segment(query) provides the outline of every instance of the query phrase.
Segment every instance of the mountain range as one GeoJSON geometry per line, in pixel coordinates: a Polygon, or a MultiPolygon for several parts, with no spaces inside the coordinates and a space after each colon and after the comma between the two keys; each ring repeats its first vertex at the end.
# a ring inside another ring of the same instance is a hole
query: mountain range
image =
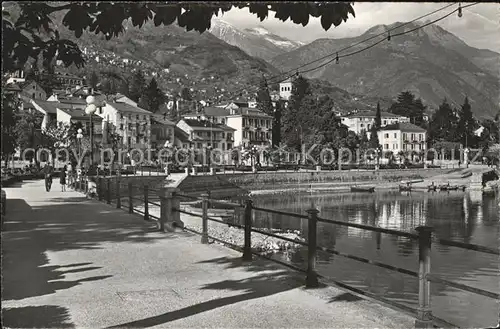
{"type": "Polygon", "coordinates": [[[213,35],[231,45],[238,47],[250,55],[268,61],[277,56],[286,53],[303,45],[304,43],[287,39],[272,33],[262,27],[249,28],[245,29],[239,29],[229,23],[215,17],[212,21],[212,26],[209,31],[213,35]]]}
{"type": "MultiPolygon", "coordinates": [[[[342,55],[356,52],[379,40],[383,37],[353,47],[347,51],[339,53],[340,59],[338,64],[334,61],[304,74],[306,77],[325,80],[349,92],[375,97],[394,97],[402,91],[409,90],[421,98],[428,107],[436,109],[445,98],[457,108],[463,103],[465,96],[468,96],[474,113],[478,118],[491,118],[499,111],[500,94],[499,73],[500,54],[487,50],[470,47],[457,37],[437,25],[430,25],[410,33],[394,37],[362,52],[343,58],[342,55]]],[[[399,22],[391,25],[376,25],[358,37],[339,39],[320,39],[274,58],[269,62],[282,71],[289,71],[303,64],[331,54],[330,58],[304,68],[305,70],[316,67],[335,57],[336,52],[340,49],[357,43],[367,38],[403,24],[399,22]]],[[[416,23],[412,23],[391,32],[392,35],[421,27],[416,23]]]]}
{"type": "MultiPolygon", "coordinates": [[[[293,70],[301,65],[327,55],[335,55],[336,51],[400,24],[374,26],[359,37],[336,39],[319,39],[306,45],[277,36],[260,27],[251,29],[237,29],[220,20],[214,20],[210,33],[187,32],[176,25],[156,27],[149,21],[141,28],[133,27],[130,22],[125,22],[125,33],[106,42],[105,37],[86,32],[78,39],[60,23],[65,12],[59,12],[53,18],[62,38],[74,39],[82,48],[87,47],[111,54],[115,57],[139,61],[149,72],[148,77],[155,75],[161,87],[167,90],[189,86],[193,91],[213,89],[201,96],[229,96],[231,92],[238,91],[249,85],[255,88],[246,94],[251,97],[263,76],[272,77],[280,72],[293,70]],[[239,48],[228,43],[240,43],[239,48]]],[[[478,118],[488,118],[498,113],[500,97],[499,71],[500,53],[471,47],[454,35],[436,25],[431,25],[403,35],[395,36],[398,32],[419,28],[420,24],[412,23],[390,33],[393,37],[374,47],[349,57],[341,58],[345,54],[360,50],[378,39],[352,47],[346,52],[340,52],[340,60],[337,65],[335,61],[303,75],[315,80],[316,89],[338,98],[337,106],[340,110],[355,107],[363,108],[376,106],[378,100],[395,99],[400,92],[410,90],[420,97],[431,110],[435,110],[445,98],[457,108],[463,103],[465,96],[469,97],[472,109],[478,118]]],[[[116,65],[111,61],[102,65],[116,65]]],[[[302,69],[314,67],[323,61],[302,69]]]]}

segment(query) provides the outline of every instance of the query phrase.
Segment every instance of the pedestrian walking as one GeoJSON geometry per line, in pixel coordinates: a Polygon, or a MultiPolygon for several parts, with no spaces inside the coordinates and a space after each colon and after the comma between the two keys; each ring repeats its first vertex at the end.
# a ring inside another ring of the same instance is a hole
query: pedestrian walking
{"type": "Polygon", "coordinates": [[[53,170],[52,166],[48,163],[47,163],[44,168],[44,174],[46,191],[49,192],[51,188],[52,182],[53,170]]]}
{"type": "Polygon", "coordinates": [[[66,184],[67,168],[65,165],[61,171],[60,176],[61,192],[65,192],[66,190],[66,184]]]}

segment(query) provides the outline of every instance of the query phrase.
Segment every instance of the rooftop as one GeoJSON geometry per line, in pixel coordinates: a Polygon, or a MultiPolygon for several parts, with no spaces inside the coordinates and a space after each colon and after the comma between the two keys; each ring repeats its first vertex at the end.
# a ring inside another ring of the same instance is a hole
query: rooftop
{"type": "Polygon", "coordinates": [[[420,127],[413,124],[407,122],[403,123],[399,122],[401,123],[397,123],[383,127],[382,126],[381,130],[399,130],[405,132],[416,132],[420,133],[422,132],[426,132],[426,130],[420,127]]]}
{"type": "MultiPolygon", "coordinates": [[[[83,109],[69,108],[59,108],[61,111],[71,116],[72,119],[87,120],[89,119],[89,115],[87,115],[83,109]]],[[[101,121],[104,119],[94,113],[93,116],[93,120],[101,121]]]]}
{"type": "Polygon", "coordinates": [[[133,106],[129,104],[120,102],[116,103],[117,102],[110,102],[106,104],[114,108],[119,112],[127,112],[132,113],[143,114],[152,115],[152,112],[150,112],[146,110],[139,107],[133,106]]]}
{"type": "MultiPolygon", "coordinates": [[[[369,111],[365,112],[361,112],[353,114],[348,116],[350,118],[375,118],[376,114],[376,111],[369,111]]],[[[387,112],[381,111],[381,118],[396,117],[402,117],[402,116],[395,114],[387,112]]]]}
{"type": "Polygon", "coordinates": [[[44,111],[48,113],[55,114],[57,113],[57,109],[66,109],[79,108],[83,110],[85,105],[72,103],[63,103],[52,101],[32,100],[32,104],[36,105],[43,109],[44,111]]]}
{"type": "Polygon", "coordinates": [[[233,131],[236,130],[232,128],[222,124],[216,124],[209,121],[204,120],[188,119],[183,119],[183,121],[191,127],[210,128],[212,129],[229,130],[233,131]]]}

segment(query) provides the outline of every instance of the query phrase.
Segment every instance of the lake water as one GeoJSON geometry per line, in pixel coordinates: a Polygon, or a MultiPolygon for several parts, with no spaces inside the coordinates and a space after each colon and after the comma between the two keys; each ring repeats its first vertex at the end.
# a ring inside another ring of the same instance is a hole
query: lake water
{"type": "MultiPolygon", "coordinates": [[[[495,195],[484,195],[480,192],[423,193],[387,192],[370,194],[356,193],[342,193],[312,194],[304,192],[284,195],[258,195],[253,198],[256,206],[303,214],[313,204],[320,212],[319,217],[412,232],[419,225],[434,226],[436,236],[440,238],[498,248],[500,235],[499,210],[495,195]]],[[[320,274],[351,286],[414,308],[418,306],[418,285],[417,278],[319,251],[317,269],[320,274]]],[[[418,272],[418,242],[405,238],[382,234],[380,249],[377,249],[376,234],[373,232],[324,223],[318,223],[318,245],[418,272]]],[[[499,271],[500,263],[498,256],[452,247],[443,246],[433,243],[431,257],[431,272],[440,275],[449,280],[498,293],[500,289],[499,271]]],[[[434,315],[462,327],[490,327],[498,325],[499,301],[439,284],[432,283],[432,310],[434,315]]],[[[307,220],[254,211],[254,226],[259,227],[299,230],[307,238],[307,220]]],[[[303,248],[296,251],[275,256],[305,268],[307,261],[307,250],[303,248]]]]}

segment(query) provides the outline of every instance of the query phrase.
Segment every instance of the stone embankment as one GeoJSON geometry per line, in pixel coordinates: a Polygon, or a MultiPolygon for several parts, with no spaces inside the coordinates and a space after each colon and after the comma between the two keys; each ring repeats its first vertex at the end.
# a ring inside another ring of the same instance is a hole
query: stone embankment
{"type": "MultiPolygon", "coordinates": [[[[232,245],[240,247],[244,247],[244,230],[240,228],[233,226],[229,223],[225,224],[208,220],[208,235],[232,245]]],[[[252,232],[252,249],[259,252],[271,253],[293,249],[300,247],[300,244],[287,241],[256,232],[252,232]]],[[[200,233],[202,232],[202,218],[185,214],[181,214],[181,219],[184,223],[186,227],[200,233]]],[[[301,235],[300,231],[289,231],[271,230],[259,228],[259,230],[275,234],[276,235],[301,242],[306,241],[301,235]]],[[[183,205],[182,204],[181,209],[192,213],[199,213],[201,217],[201,209],[183,205]]],[[[160,210],[157,206],[150,205],[149,209],[149,214],[160,217],[160,210]]],[[[209,217],[218,220],[223,220],[220,215],[214,214],[209,211],[209,217]]],[[[139,206],[134,209],[144,211],[144,206],[139,206]]],[[[214,243],[220,243],[216,241],[214,243]]]]}

